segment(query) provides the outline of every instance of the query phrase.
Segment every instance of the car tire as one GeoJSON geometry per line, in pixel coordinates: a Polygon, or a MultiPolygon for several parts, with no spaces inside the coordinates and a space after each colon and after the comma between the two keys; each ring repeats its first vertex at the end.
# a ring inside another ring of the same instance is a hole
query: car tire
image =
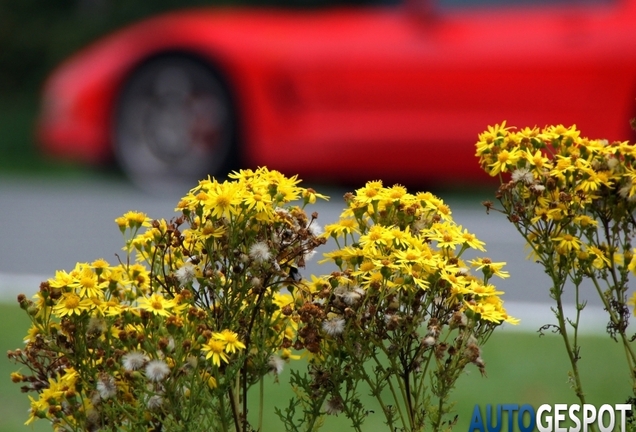
{"type": "Polygon", "coordinates": [[[184,56],[164,56],[148,61],[137,69],[125,84],[120,96],[115,119],[114,142],[115,154],[120,167],[129,178],[144,189],[154,192],[180,191],[185,192],[196,185],[198,180],[212,176],[224,176],[229,170],[235,153],[234,117],[230,98],[225,85],[213,70],[198,60],[184,56]]]}

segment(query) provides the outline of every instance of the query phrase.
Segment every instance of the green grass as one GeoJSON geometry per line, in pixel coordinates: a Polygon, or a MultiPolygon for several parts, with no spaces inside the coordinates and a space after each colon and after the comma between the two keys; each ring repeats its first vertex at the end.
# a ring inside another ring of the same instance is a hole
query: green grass
{"type": "MultiPolygon", "coordinates": [[[[518,404],[528,403],[536,407],[541,404],[576,403],[576,398],[567,383],[567,364],[559,337],[551,335],[540,337],[535,333],[529,333],[504,331],[492,336],[483,351],[483,356],[487,364],[487,377],[481,377],[476,368],[469,367],[467,372],[459,381],[452,398],[457,402],[455,410],[460,419],[454,430],[463,432],[467,431],[474,405],[513,403],[518,404]]],[[[584,336],[581,363],[584,387],[590,403],[599,406],[603,403],[624,403],[630,391],[629,379],[624,366],[624,357],[619,345],[604,336],[584,336]]],[[[32,429],[21,426],[27,417],[28,401],[27,395],[21,393],[18,385],[10,382],[9,373],[18,369],[4,357],[0,362],[0,432],[12,432],[32,429]]],[[[3,353],[10,349],[16,349],[22,345],[22,339],[29,324],[27,317],[17,305],[0,304],[0,346],[3,353]]],[[[277,420],[271,408],[274,403],[285,405],[291,395],[285,384],[287,376],[284,371],[280,384],[274,384],[268,377],[267,384],[266,406],[272,413],[266,415],[266,424],[276,425],[268,430],[278,432],[277,420]]],[[[369,399],[366,406],[375,411],[365,423],[365,431],[386,431],[379,408],[369,399]]],[[[342,416],[329,418],[323,430],[327,432],[334,430],[349,430],[346,421],[342,416]]],[[[39,431],[49,430],[41,420],[32,430],[39,431]]]]}

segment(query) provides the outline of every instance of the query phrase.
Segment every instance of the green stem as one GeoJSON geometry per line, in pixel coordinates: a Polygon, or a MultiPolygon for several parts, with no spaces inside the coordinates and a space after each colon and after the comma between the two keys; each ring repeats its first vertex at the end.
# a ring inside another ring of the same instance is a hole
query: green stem
{"type": "MultiPolygon", "coordinates": [[[[412,431],[413,427],[413,420],[412,413],[408,406],[410,402],[405,386],[405,383],[402,381],[403,377],[400,373],[397,374],[398,378],[396,380],[401,393],[403,402],[407,409],[409,424],[412,431]]],[[[395,357],[390,355],[384,344],[380,343],[379,345],[390,363],[393,371],[399,371],[400,369],[399,365],[394,360],[395,357]]],[[[391,380],[388,380],[391,390],[394,391],[391,380]]],[[[394,395],[394,397],[397,403],[397,399],[394,395]]]]}
{"type": "MultiPolygon", "coordinates": [[[[561,335],[565,346],[572,369],[572,373],[574,381],[574,390],[582,405],[585,404],[585,397],[583,392],[577,363],[578,361],[578,355],[572,347],[569,337],[564,316],[562,296],[562,288],[558,290],[555,289],[555,299],[557,303],[557,311],[556,315],[559,325],[559,332],[561,335]]],[[[553,279],[556,288],[557,281],[553,279]]]]}
{"type": "Polygon", "coordinates": [[[635,369],[636,361],[636,355],[632,349],[628,339],[620,325],[619,319],[616,315],[614,309],[611,308],[607,299],[603,294],[598,282],[598,280],[592,273],[591,278],[596,290],[603,303],[605,310],[607,310],[611,321],[619,331],[626,356],[626,360],[629,367],[634,389],[636,389],[636,373],[635,369]]]}
{"type": "MultiPolygon", "coordinates": [[[[403,414],[400,402],[391,379],[391,373],[386,378],[386,382],[387,382],[390,390],[402,424],[405,431],[408,430],[404,414],[403,414]]],[[[384,369],[381,363],[378,359],[375,353],[373,353],[372,356],[377,365],[384,369]]],[[[380,394],[377,394],[376,398],[380,398],[380,394]]],[[[386,353],[384,349],[383,344],[380,345],[386,353]]]]}

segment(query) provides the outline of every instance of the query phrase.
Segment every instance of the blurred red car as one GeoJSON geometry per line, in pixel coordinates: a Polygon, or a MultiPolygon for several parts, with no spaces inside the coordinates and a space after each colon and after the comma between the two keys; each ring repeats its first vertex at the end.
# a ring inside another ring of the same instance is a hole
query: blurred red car
{"type": "Polygon", "coordinates": [[[629,121],[636,113],[636,0],[552,2],[532,5],[443,7],[425,1],[412,0],[402,5],[378,7],[347,7],[313,10],[241,9],[199,9],[174,12],[142,21],[103,39],[74,56],[53,72],[45,87],[37,134],[45,151],[52,155],[93,163],[116,161],[135,181],[162,184],[192,182],[209,174],[221,175],[231,168],[262,165],[307,178],[346,180],[378,178],[406,182],[468,182],[485,179],[473,154],[477,135],[488,126],[506,120],[510,126],[577,125],[586,136],[614,140],[632,139],[629,121]]]}

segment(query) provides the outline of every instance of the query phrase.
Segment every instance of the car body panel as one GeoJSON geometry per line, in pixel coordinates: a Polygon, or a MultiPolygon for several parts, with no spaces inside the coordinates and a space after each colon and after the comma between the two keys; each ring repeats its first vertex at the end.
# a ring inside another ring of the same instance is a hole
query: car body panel
{"type": "Polygon", "coordinates": [[[103,39],[74,56],[53,73],[45,87],[43,109],[37,134],[48,153],[94,163],[106,161],[112,154],[113,115],[120,90],[131,73],[146,60],[161,53],[178,52],[191,54],[209,63],[225,78],[236,107],[243,166],[263,165],[308,177],[342,180],[375,177],[404,181],[471,181],[485,178],[474,157],[476,135],[490,125],[504,121],[519,127],[552,124],[576,124],[586,136],[616,140],[631,139],[629,120],[636,112],[636,51],[636,0],[613,2],[514,7],[470,8],[426,12],[409,6],[340,8],[313,11],[264,9],[199,9],[174,12],[140,22],[103,39]]]}

